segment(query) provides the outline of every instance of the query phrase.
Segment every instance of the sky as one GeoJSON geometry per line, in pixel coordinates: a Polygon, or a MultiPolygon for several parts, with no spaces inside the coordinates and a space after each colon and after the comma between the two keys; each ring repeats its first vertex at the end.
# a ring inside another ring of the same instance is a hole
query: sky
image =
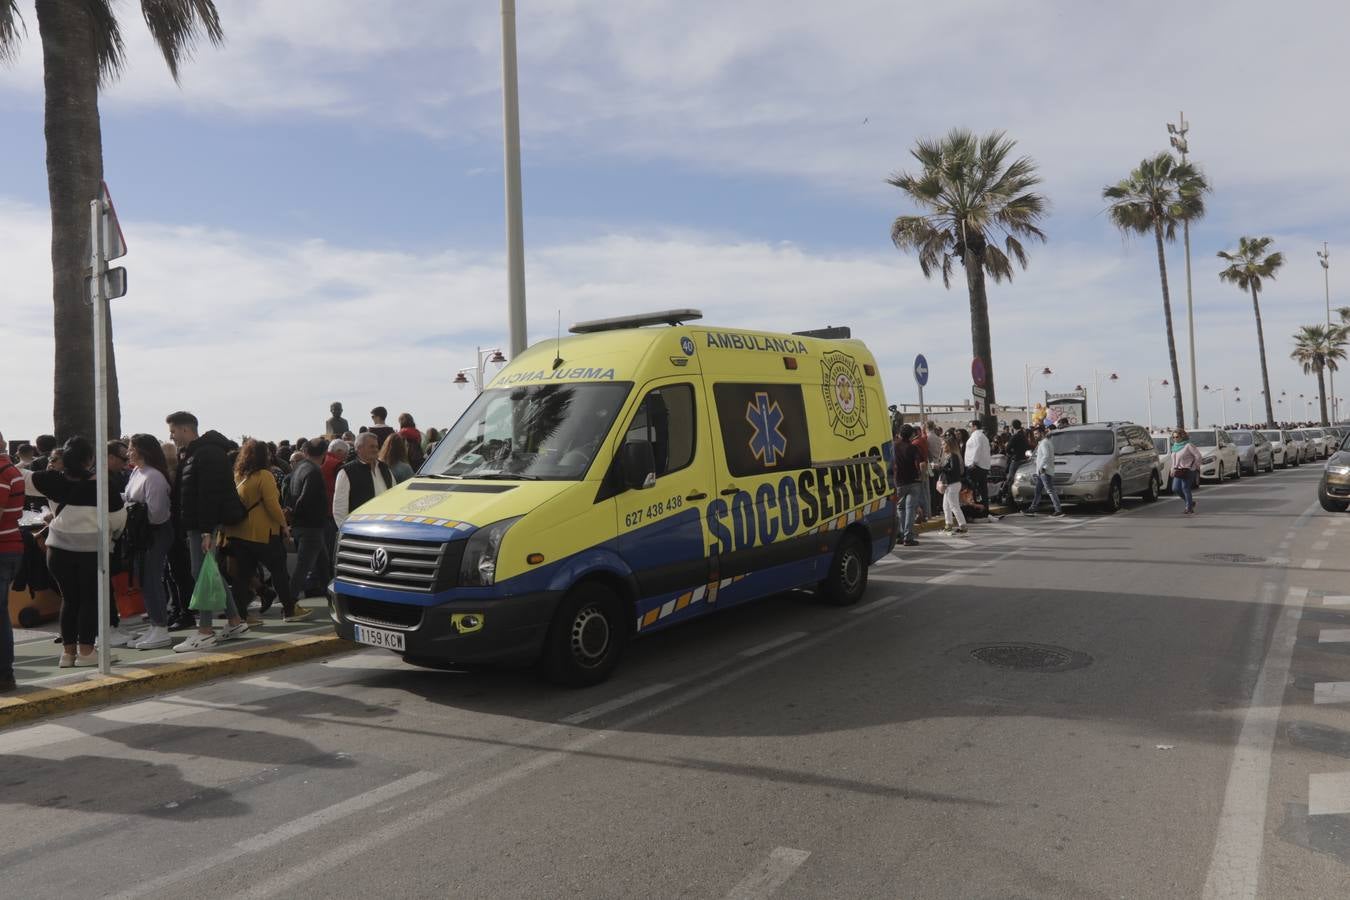
{"type": "MultiPolygon", "coordinates": [[[[948,291],[888,240],[892,219],[915,211],[885,178],[913,168],[914,142],[958,128],[1005,131],[1038,166],[1051,210],[1027,270],[988,289],[998,398],[1021,404],[1030,366],[1032,395],[1103,381],[1101,417],[1147,422],[1150,378],[1155,423],[1168,422],[1170,375],[1153,241],[1121,237],[1105,217],[1101,189],[1168,144],[1165,125],[1186,111],[1192,157],[1214,184],[1206,217],[1191,230],[1198,381],[1225,391],[1200,395],[1201,421],[1260,415],[1260,373],[1251,298],[1219,280],[1217,253],[1244,235],[1270,235],[1288,262],[1261,297],[1273,395],[1289,399],[1276,415],[1300,418],[1317,385],[1288,358],[1296,328],[1325,317],[1324,277],[1314,252],[1330,244],[1332,306],[1350,304],[1350,122],[1336,112],[1335,89],[1350,81],[1350,7],[1329,2],[1133,2],[1129,4],[977,0],[925,6],[884,0],[626,0],[517,0],[529,342],[580,319],[693,306],[713,325],[785,331],[846,324],[877,353],[890,403],[917,402],[911,363],[920,352],[930,361],[929,403],[961,402],[970,395],[971,327],[962,277],[948,291]]],[[[472,397],[451,382],[481,347],[507,346],[499,4],[456,0],[233,0],[219,5],[226,44],[200,47],[176,86],[131,2],[120,4],[129,67],[100,97],[106,177],[127,238],[130,292],[112,305],[125,431],[164,432],[164,414],[185,407],[226,434],[293,438],[319,432],[331,401],[342,400],[354,425],[376,404],[412,413],[422,427],[450,425],[472,397]]],[[[7,375],[0,431],[26,437],[51,429],[52,321],[40,44],[31,3],[20,0],[28,33],[16,61],[0,68],[0,325],[7,375]]],[[[1187,382],[1184,256],[1180,244],[1167,248],[1183,378],[1187,382]]]]}

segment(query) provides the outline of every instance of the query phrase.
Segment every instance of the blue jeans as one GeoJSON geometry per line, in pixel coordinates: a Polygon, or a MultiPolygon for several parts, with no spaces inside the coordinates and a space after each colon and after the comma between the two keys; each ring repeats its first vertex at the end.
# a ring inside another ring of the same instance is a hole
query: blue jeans
{"type": "Polygon", "coordinates": [[[1194,506],[1191,478],[1187,477],[1174,477],[1172,480],[1172,489],[1175,494],[1184,500],[1186,510],[1191,511],[1194,506]]]}
{"type": "Polygon", "coordinates": [[[167,599],[164,582],[166,561],[174,536],[174,529],[171,523],[167,522],[151,527],[150,545],[146,550],[138,574],[145,603],[148,618],[153,625],[162,626],[167,625],[167,599]]]}
{"type": "Polygon", "coordinates": [[[924,486],[921,481],[909,484],[902,484],[898,486],[899,498],[899,505],[901,512],[901,541],[915,540],[914,524],[923,501],[924,486]]]}
{"type": "Polygon", "coordinates": [[[23,557],[22,553],[0,553],[0,677],[13,676],[14,651],[14,641],[8,606],[10,586],[20,566],[23,557]]]}
{"type": "Polygon", "coordinates": [[[1055,513],[1061,512],[1062,508],[1055,488],[1052,475],[1038,472],[1035,476],[1035,485],[1033,497],[1028,510],[1035,513],[1039,508],[1043,489],[1050,496],[1055,513]]]}

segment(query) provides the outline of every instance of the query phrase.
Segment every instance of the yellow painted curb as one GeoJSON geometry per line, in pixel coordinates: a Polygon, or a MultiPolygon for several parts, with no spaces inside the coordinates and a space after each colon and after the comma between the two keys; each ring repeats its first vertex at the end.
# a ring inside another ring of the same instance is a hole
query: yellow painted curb
{"type": "Polygon", "coordinates": [[[0,728],[46,716],[62,714],[91,706],[126,700],[192,685],[230,675],[238,675],[345,652],[356,649],[354,644],[332,634],[303,636],[293,639],[235,651],[214,651],[197,658],[149,667],[118,666],[111,676],[97,676],[86,681],[0,698],[0,728]]]}

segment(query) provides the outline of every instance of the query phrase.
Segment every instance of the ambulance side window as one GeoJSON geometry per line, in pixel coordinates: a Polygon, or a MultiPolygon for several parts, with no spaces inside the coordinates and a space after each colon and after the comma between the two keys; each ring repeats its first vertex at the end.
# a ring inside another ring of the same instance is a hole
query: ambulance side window
{"type": "Polygon", "coordinates": [[[625,442],[646,440],[652,444],[656,461],[656,473],[658,478],[687,467],[692,463],[695,451],[696,419],[694,392],[690,384],[679,384],[658,388],[648,393],[640,405],[625,435],[625,442]]]}

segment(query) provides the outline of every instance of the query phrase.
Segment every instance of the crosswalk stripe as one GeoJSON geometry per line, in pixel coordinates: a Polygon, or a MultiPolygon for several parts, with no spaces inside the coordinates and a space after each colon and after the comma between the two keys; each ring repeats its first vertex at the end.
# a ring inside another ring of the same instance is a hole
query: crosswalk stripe
{"type": "Polygon", "coordinates": [[[1350,595],[1327,595],[1322,598],[1322,605],[1338,607],[1343,606],[1350,607],[1350,595]]]}
{"type": "Polygon", "coordinates": [[[1307,569],[1320,569],[1322,562],[1320,559],[1305,559],[1302,564],[1302,568],[1307,569]]]}
{"type": "Polygon", "coordinates": [[[1329,643],[1350,642],[1350,628],[1343,628],[1341,629],[1322,629],[1319,635],[1319,643],[1329,643]]]}
{"type": "Polygon", "coordinates": [[[1338,815],[1350,813],[1350,771],[1339,773],[1322,773],[1309,775],[1308,801],[1308,815],[1338,815]]]}

